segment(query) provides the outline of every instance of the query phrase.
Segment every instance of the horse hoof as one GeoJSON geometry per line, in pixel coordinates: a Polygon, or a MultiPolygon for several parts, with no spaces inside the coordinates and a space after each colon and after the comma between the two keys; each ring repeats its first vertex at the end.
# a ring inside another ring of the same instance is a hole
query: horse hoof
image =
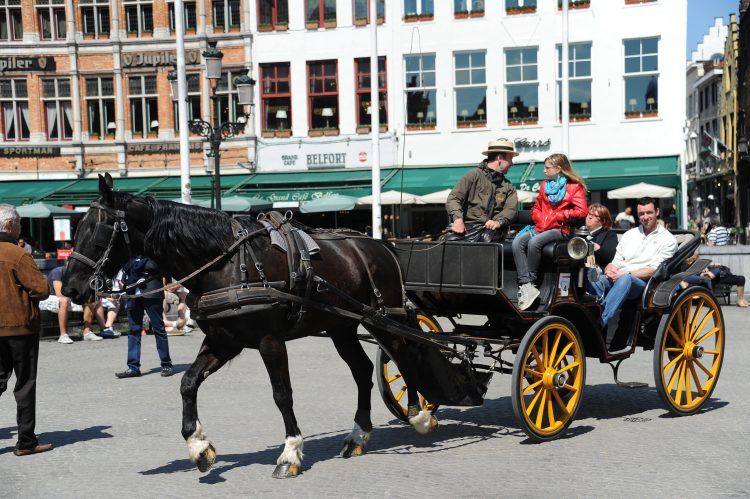
{"type": "Polygon", "coordinates": [[[346,442],[344,448],[342,449],[341,456],[344,458],[354,457],[363,455],[365,452],[364,444],[355,443],[355,442],[350,441],[346,442]]]}
{"type": "Polygon", "coordinates": [[[273,478],[283,479],[284,478],[293,478],[297,477],[300,473],[299,465],[292,464],[286,463],[281,464],[277,465],[272,475],[273,478]]]}
{"type": "Polygon", "coordinates": [[[215,449],[213,445],[209,444],[208,448],[200,454],[197,464],[199,471],[204,473],[208,471],[212,466],[215,461],[216,457],[216,453],[215,449]]]}

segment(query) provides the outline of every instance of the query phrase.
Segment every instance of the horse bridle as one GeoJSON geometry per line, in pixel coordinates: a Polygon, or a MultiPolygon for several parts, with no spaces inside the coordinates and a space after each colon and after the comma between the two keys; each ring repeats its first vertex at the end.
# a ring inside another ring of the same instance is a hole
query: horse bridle
{"type": "Polygon", "coordinates": [[[109,238],[106,248],[100,258],[96,261],[74,250],[68,258],[78,261],[94,270],[88,284],[90,288],[96,293],[111,292],[112,282],[103,272],[103,268],[108,261],[118,233],[122,234],[128,249],[128,253],[132,256],[131,245],[128,226],[125,220],[125,211],[110,208],[95,201],[91,203],[90,208],[95,208],[115,217],[113,225],[106,224],[106,221],[97,221],[94,231],[95,244],[96,246],[97,232],[100,232],[100,239],[104,239],[109,238]],[[110,290],[105,289],[105,285],[109,285],[110,290]]]}

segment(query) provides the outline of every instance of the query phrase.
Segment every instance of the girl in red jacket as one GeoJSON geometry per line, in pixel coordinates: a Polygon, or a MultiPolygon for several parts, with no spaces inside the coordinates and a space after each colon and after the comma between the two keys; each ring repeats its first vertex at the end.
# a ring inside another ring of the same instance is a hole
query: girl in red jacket
{"type": "Polygon", "coordinates": [[[540,263],[542,250],[546,244],[561,240],[567,232],[567,228],[562,223],[571,218],[585,218],[588,212],[585,183],[579,175],[575,173],[567,157],[563,154],[553,154],[545,159],[544,171],[547,178],[541,185],[539,195],[531,211],[534,224],[521,230],[511,244],[516,265],[519,288],[518,297],[518,307],[522,310],[529,308],[540,294],[536,286],[537,272],[540,263]]]}

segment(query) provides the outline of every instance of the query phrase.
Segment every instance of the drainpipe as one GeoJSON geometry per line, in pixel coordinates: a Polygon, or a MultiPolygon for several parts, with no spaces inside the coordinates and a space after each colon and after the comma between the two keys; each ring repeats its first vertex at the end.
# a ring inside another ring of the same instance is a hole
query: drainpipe
{"type": "Polygon", "coordinates": [[[71,98],[73,117],[73,147],[77,148],[75,155],[75,170],[79,177],[85,174],[83,158],[82,130],[81,109],[81,98],[77,54],[77,47],[74,17],[75,19],[75,9],[73,5],[73,0],[66,0],[66,8],[68,12],[67,23],[67,35],[66,40],[68,48],[68,54],[70,66],[71,98]]]}

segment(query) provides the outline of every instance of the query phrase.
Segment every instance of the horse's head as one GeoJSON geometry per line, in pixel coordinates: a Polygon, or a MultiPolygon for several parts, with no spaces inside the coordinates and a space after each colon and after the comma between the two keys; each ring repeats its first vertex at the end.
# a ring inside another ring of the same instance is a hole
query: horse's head
{"type": "Polygon", "coordinates": [[[78,225],[74,239],[74,252],[70,258],[63,283],[63,293],[79,304],[94,301],[96,291],[109,288],[108,283],[131,256],[142,251],[143,241],[143,234],[129,226],[127,220],[132,220],[132,214],[127,212],[146,207],[140,206],[139,200],[129,194],[114,192],[112,178],[108,173],[103,176],[99,174],[99,197],[91,203],[90,208],[85,216],[78,225]]]}

